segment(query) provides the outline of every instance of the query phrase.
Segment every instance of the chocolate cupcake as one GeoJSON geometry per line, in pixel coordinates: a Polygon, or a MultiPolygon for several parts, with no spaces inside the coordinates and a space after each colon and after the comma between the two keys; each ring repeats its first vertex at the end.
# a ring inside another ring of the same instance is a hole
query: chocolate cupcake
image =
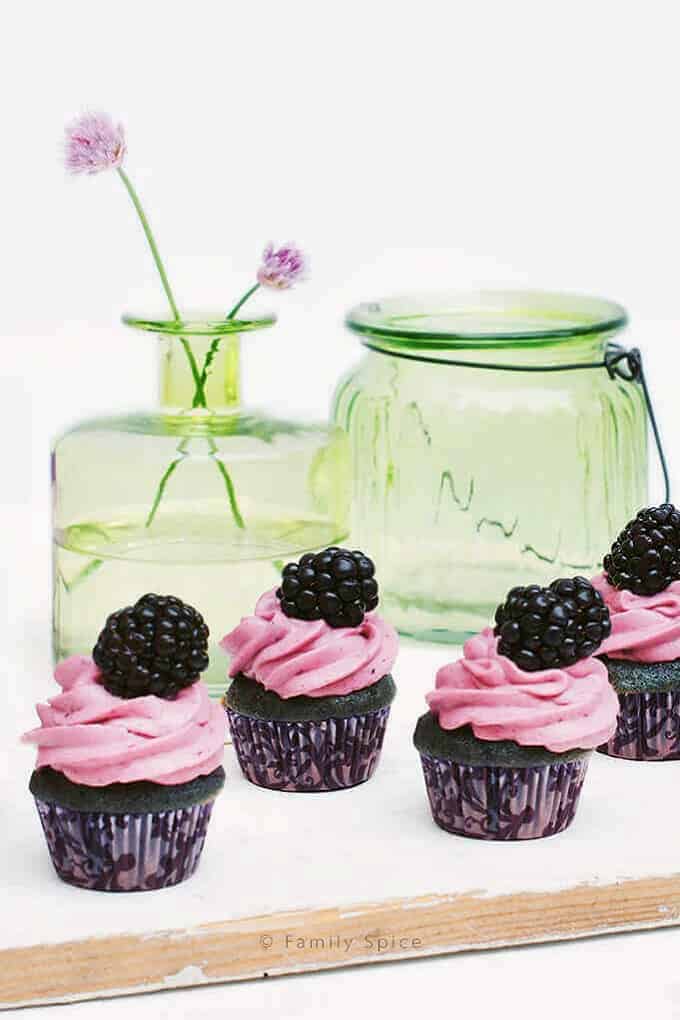
{"type": "Polygon", "coordinates": [[[601,598],[585,578],[556,580],[548,589],[535,585],[513,589],[497,612],[495,630],[488,628],[465,643],[463,658],[438,670],[435,690],[426,696],[430,711],[419,719],[413,739],[421,759],[433,819],[440,827],[455,834],[489,840],[514,840],[546,837],[565,830],[574,818],[591,751],[614,732],[618,703],[602,663],[592,656],[603,636],[609,632],[608,614],[601,598]]]}
{"type": "Polygon", "coordinates": [[[201,855],[214,799],[224,784],[223,757],[225,722],[220,707],[212,703],[197,671],[207,665],[207,630],[200,615],[174,597],[148,596],[110,616],[93,652],[94,659],[76,655],[58,664],[54,677],[63,691],[36,709],[42,725],[24,735],[23,740],[38,746],[37,764],[29,783],[57,875],[69,884],[93,890],[121,892],[148,890],[173,885],[193,875],[201,855]]]}
{"type": "Polygon", "coordinates": [[[323,792],[355,786],[371,778],[379,761],[395,686],[390,673],[397,654],[397,632],[376,613],[378,590],[373,564],[364,554],[332,547],[316,555],[310,554],[284,568],[281,587],[260,597],[253,616],[246,617],[220,644],[231,655],[230,676],[234,677],[224,701],[236,754],[246,779],[268,789],[295,792],[323,792]]]}
{"type": "Polygon", "coordinates": [[[602,646],[600,655],[620,702],[616,732],[598,750],[610,756],[640,761],[664,761],[680,759],[680,513],[671,503],[642,510],[617,538],[604,561],[604,572],[592,580],[609,609],[613,630],[602,646]]]}

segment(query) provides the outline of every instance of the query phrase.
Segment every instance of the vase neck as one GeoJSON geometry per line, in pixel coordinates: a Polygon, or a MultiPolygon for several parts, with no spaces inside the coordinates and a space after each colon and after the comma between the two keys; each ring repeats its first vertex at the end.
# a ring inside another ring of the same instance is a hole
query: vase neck
{"type": "Polygon", "coordinates": [[[186,411],[192,409],[205,409],[215,412],[229,412],[238,407],[240,400],[240,336],[234,333],[220,337],[190,336],[184,338],[173,336],[161,336],[160,383],[160,401],[163,409],[169,411],[186,411]]]}

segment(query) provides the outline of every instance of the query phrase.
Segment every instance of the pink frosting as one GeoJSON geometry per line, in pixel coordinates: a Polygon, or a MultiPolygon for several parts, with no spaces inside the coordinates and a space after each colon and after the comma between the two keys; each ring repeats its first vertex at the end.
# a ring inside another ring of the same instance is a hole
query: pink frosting
{"type": "Polygon", "coordinates": [[[50,766],[74,782],[88,786],[100,786],[145,780],[164,785],[181,784],[211,772],[222,763],[225,737],[225,714],[219,705],[211,702],[205,684],[197,682],[181,691],[174,701],[151,696],[123,699],[109,693],[98,681],[99,671],[90,658],[73,655],[56,666],[55,678],[63,692],[36,707],[41,726],[25,734],[22,739],[38,746],[36,767],[50,766]]]}
{"type": "Polygon", "coordinates": [[[623,659],[647,663],[672,661],[680,658],[680,581],[674,581],[663,591],[653,596],[640,596],[626,590],[617,590],[607,580],[603,573],[591,579],[594,586],[601,594],[611,614],[612,630],[610,636],[602,644],[600,652],[616,659],[623,659]]]}
{"type": "Polygon", "coordinates": [[[544,747],[554,752],[597,747],[614,733],[619,706],[617,696],[609,683],[606,666],[595,658],[585,658],[566,668],[525,672],[508,658],[497,654],[497,640],[490,627],[465,642],[463,658],[440,669],[436,677],[436,689],[427,695],[427,702],[444,730],[452,730],[469,724],[477,738],[484,740],[511,740],[523,745],[544,747]]]}
{"type": "Polygon", "coordinates": [[[334,629],[324,621],[304,621],[287,617],[281,610],[275,591],[263,595],[258,601],[254,615],[243,618],[240,624],[222,640],[221,645],[232,657],[229,673],[232,677],[240,673],[254,679],[284,699],[302,695],[317,697],[347,694],[371,685],[390,672],[396,659],[398,644],[396,631],[375,612],[368,613],[359,626],[334,629]]]}

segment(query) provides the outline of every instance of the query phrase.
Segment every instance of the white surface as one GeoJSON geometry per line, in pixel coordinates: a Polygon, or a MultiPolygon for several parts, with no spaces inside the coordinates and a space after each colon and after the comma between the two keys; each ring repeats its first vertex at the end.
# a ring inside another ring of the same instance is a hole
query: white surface
{"type": "MultiPolygon", "coordinates": [[[[142,4],[129,0],[96,8],[85,0],[7,0],[3,8],[3,186],[0,199],[3,340],[0,375],[2,534],[0,624],[8,740],[25,724],[23,678],[48,685],[46,438],[64,423],[94,410],[147,403],[153,380],[152,344],[123,333],[115,324],[123,307],[144,305],[158,293],[143,241],[113,177],[65,182],[57,158],[62,120],[84,106],[109,108],[127,121],[130,141],[130,170],[144,198],[181,298],[192,304],[227,302],[245,286],[263,240],[291,236],[307,245],[313,256],[313,277],[305,287],[280,299],[281,327],[255,349],[269,367],[251,385],[257,397],[322,415],[337,374],[357,357],[356,343],[338,325],[345,307],[358,300],[410,288],[511,284],[590,291],[621,300],[633,314],[628,339],[643,346],[676,481],[680,462],[672,443],[680,415],[676,394],[680,355],[677,314],[678,160],[678,8],[675,0],[649,0],[644,5],[591,0],[547,4],[542,0],[401,3],[359,0],[330,5],[304,0],[231,5],[202,0],[142,4]]],[[[680,1015],[676,961],[680,932],[673,931],[416,963],[52,1009],[54,1016],[223,1016],[227,1006],[240,1016],[346,1016],[349,1005],[410,1016],[420,1011],[421,996],[474,1014],[524,1017],[680,1015]]],[[[22,899],[20,914],[38,914],[44,906],[36,893],[22,899]]],[[[39,869],[45,862],[36,830],[28,852],[39,869]]],[[[624,864],[631,853],[628,832],[618,845],[616,861],[624,864]]],[[[0,768],[15,769],[15,752],[2,750],[0,768]]],[[[644,802],[637,802],[637,829],[650,817],[644,802]]],[[[593,772],[581,809],[594,799],[593,772]]]]}
{"type": "Polygon", "coordinates": [[[150,1017],[162,1020],[223,1020],[227,1017],[251,1020],[347,1020],[348,1015],[367,1020],[383,1016],[413,1018],[457,1015],[483,1020],[593,1020],[600,1017],[615,1017],[619,1020],[676,1020],[680,1015],[680,977],[676,966],[680,933],[674,930],[594,939],[579,942],[478,953],[420,961],[351,968],[339,971],[155,994],[148,996],[53,1007],[35,1007],[25,1014],[29,1020],[128,1020],[150,1017]]]}
{"type": "MultiPolygon", "coordinates": [[[[677,797],[680,763],[646,767],[597,756],[592,760],[576,819],[568,831],[556,838],[504,845],[457,838],[438,829],[431,821],[418,756],[411,742],[412,732],[436,668],[451,657],[452,649],[404,644],[394,672],[398,688],[379,770],[371,781],[353,790],[313,797],[260,790],[242,778],[232,747],[226,750],[227,785],[215,805],[203,859],[194,879],[175,888],[139,896],[107,896],[94,892],[73,891],[56,877],[48,860],[34,807],[17,775],[25,777],[32,766],[32,749],[22,747],[9,756],[9,769],[0,791],[1,815],[10,820],[4,836],[7,858],[2,877],[3,901],[14,923],[0,935],[0,948],[64,940],[64,915],[69,917],[68,938],[157,931],[305,908],[346,907],[400,897],[470,893],[486,895],[559,889],[587,883],[612,884],[625,878],[673,875],[679,871],[680,814],[669,809],[677,797]],[[29,898],[37,897],[42,908],[34,914],[22,909],[29,898]],[[640,805],[645,803],[648,817],[643,828],[639,823],[640,805]]],[[[38,684],[25,674],[26,690],[46,692],[42,678],[38,684]]]]}

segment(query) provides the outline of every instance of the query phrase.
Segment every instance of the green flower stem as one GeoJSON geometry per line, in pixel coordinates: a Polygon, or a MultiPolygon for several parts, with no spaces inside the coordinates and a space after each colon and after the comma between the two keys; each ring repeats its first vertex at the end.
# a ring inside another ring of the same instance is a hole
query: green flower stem
{"type": "MultiPolygon", "coordinates": [[[[205,387],[212,363],[219,349],[222,337],[214,337],[205,358],[202,371],[200,372],[199,385],[202,389],[203,394],[205,399],[205,387]]],[[[199,391],[197,386],[197,389],[192,406],[196,407],[199,391]]]]}
{"type": "Polygon", "coordinates": [[[195,356],[189,342],[184,337],[180,337],[180,341],[186,354],[188,359],[193,380],[196,388],[192,404],[192,408],[207,408],[207,402],[205,392],[205,380],[199,371],[195,356]]]}
{"type": "Polygon", "coordinates": [[[123,169],[119,167],[117,171],[132,201],[141,223],[155,263],[175,321],[180,321],[180,316],[159,251],[148,221],[138,196],[129,178],[123,169]]]}
{"type": "MultiPolygon", "coordinates": [[[[213,438],[209,438],[209,445],[210,454],[224,482],[230,507],[235,524],[239,529],[244,530],[246,526],[239,508],[234,485],[228,469],[222,460],[216,456],[217,446],[213,438]]],[[[167,468],[161,479],[154,498],[152,506],[145,523],[146,528],[151,526],[161,503],[168,482],[184,458],[189,444],[188,438],[181,441],[178,447],[179,456],[167,468]]]]}
{"type": "Polygon", "coordinates": [[[180,457],[171,462],[162,477],[160,482],[150,511],[145,522],[145,528],[149,528],[153,522],[163,496],[167,483],[181,461],[183,457],[180,457]]]}
{"type": "MultiPolygon", "coordinates": [[[[175,322],[181,321],[180,313],[171,288],[167,274],[150,225],[135,189],[126,173],[122,168],[118,168],[118,173],[127,191],[136,211],[145,235],[175,322]]],[[[187,357],[196,389],[193,407],[206,407],[206,401],[204,387],[195,357],[190,344],[185,337],[179,337],[180,341],[187,357]]]]}
{"type": "MultiPolygon", "coordinates": [[[[209,349],[206,355],[203,367],[200,376],[200,383],[197,387],[197,392],[194,398],[193,406],[206,406],[197,404],[199,393],[199,387],[205,401],[205,387],[210,370],[215,357],[219,350],[223,337],[217,336],[212,341],[209,349]]],[[[260,286],[259,281],[246,291],[246,292],[233,307],[226,317],[226,321],[232,320],[240,309],[253,294],[258,290],[260,286]]]]}
{"type": "MultiPolygon", "coordinates": [[[[162,259],[149,223],[138,196],[128,176],[122,168],[118,168],[118,173],[133,203],[143,229],[175,322],[180,322],[181,318],[162,259]]],[[[190,344],[186,337],[178,336],[187,358],[195,388],[192,407],[207,408],[205,385],[210,367],[219,347],[219,340],[211,346],[201,372],[190,344]]],[[[161,478],[150,510],[145,522],[145,527],[149,528],[154,521],[170,479],[184,458],[189,441],[185,439],[178,446],[179,457],[172,461],[161,478]]],[[[244,529],[245,525],[237,503],[234,486],[230,474],[222,461],[214,456],[218,447],[211,438],[211,454],[224,481],[230,506],[237,527],[244,529]]],[[[241,306],[260,285],[256,284],[244,296],[231,312],[229,318],[233,317],[241,306]]],[[[95,561],[95,569],[99,564],[95,561]]]]}
{"type": "Polygon", "coordinates": [[[104,561],[98,558],[93,558],[82,568],[70,582],[68,583],[60,571],[58,577],[62,584],[66,592],[70,594],[74,589],[85,581],[103,565],[104,561]]]}
{"type": "Polygon", "coordinates": [[[161,502],[167,485],[172,475],[183,459],[188,442],[185,438],[178,446],[179,457],[172,461],[166,470],[161,479],[154,498],[151,509],[145,522],[145,529],[151,526],[161,502]]]}
{"type": "MultiPolygon", "coordinates": [[[[215,456],[217,449],[216,445],[211,438],[211,453],[224,482],[233,518],[237,527],[243,530],[246,526],[238,505],[235,489],[231,476],[225,464],[220,458],[215,456]]],[[[213,339],[206,355],[194,398],[193,406],[206,406],[205,388],[212,364],[221,344],[223,337],[217,336],[213,339]],[[201,398],[203,403],[199,404],[201,398]]],[[[257,281],[239,300],[232,308],[226,317],[227,321],[232,320],[244,304],[259,289],[260,285],[257,281]]]]}
{"type": "Polygon", "coordinates": [[[225,464],[220,458],[215,456],[217,450],[217,446],[211,438],[211,452],[217,467],[224,481],[230,506],[235,524],[239,529],[244,530],[246,526],[240,511],[236,497],[235,488],[229,472],[225,464]]]}
{"type": "MultiPolygon", "coordinates": [[[[118,173],[127,191],[139,218],[175,321],[180,322],[181,318],[164,265],[148,220],[135,189],[125,171],[119,167],[118,173]]],[[[194,398],[192,404],[192,408],[207,408],[205,387],[211,366],[219,348],[221,338],[215,338],[206,356],[203,368],[199,371],[198,364],[190,344],[186,337],[178,336],[187,358],[195,388],[194,398]]],[[[188,440],[184,439],[178,446],[179,457],[172,461],[161,478],[150,510],[145,522],[145,527],[149,528],[154,521],[170,479],[185,456],[188,440]]],[[[210,452],[224,482],[234,521],[238,528],[245,529],[245,524],[239,508],[233,483],[229,472],[222,460],[215,456],[218,447],[211,438],[210,443],[210,452]]],[[[232,319],[243,305],[260,286],[258,282],[243,295],[226,318],[232,319]]]]}
{"type": "Polygon", "coordinates": [[[228,321],[234,318],[239,310],[246,302],[260,287],[260,283],[256,282],[240,299],[234,306],[228,314],[226,318],[228,321]]]}

